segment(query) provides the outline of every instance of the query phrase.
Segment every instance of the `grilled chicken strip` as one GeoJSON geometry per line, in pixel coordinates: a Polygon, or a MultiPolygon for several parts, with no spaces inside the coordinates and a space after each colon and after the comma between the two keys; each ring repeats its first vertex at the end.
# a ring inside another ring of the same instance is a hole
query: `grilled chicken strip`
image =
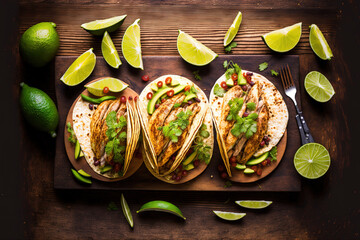
{"type": "Polygon", "coordinates": [[[259,146],[263,138],[264,137],[268,127],[269,115],[269,111],[267,105],[265,104],[262,108],[259,114],[257,125],[257,131],[253,136],[249,138],[244,147],[244,150],[242,156],[240,160],[240,164],[245,164],[253,155],[259,148],[259,146]]]}
{"type": "Polygon", "coordinates": [[[155,152],[157,156],[161,153],[163,146],[163,144],[158,144],[158,140],[162,133],[158,128],[163,126],[165,120],[171,111],[175,103],[182,103],[185,98],[185,94],[180,94],[168,99],[158,107],[152,115],[149,121],[149,134],[150,140],[152,143],[154,147],[155,152]]]}
{"type": "Polygon", "coordinates": [[[179,137],[177,142],[174,142],[170,141],[167,147],[162,153],[159,157],[158,164],[159,168],[160,167],[167,163],[169,159],[174,153],[180,149],[185,141],[191,126],[194,118],[201,109],[201,108],[198,103],[193,103],[184,110],[188,110],[192,111],[192,113],[188,120],[189,124],[179,137]]]}
{"type": "Polygon", "coordinates": [[[95,133],[96,137],[94,140],[95,148],[93,149],[95,156],[95,157],[99,159],[103,157],[105,149],[105,147],[108,141],[108,139],[106,135],[106,132],[108,128],[106,122],[106,118],[109,113],[113,111],[117,111],[120,105],[120,99],[112,101],[112,102],[109,106],[101,121],[101,125],[100,123],[99,126],[96,130],[97,130],[95,133]]]}
{"type": "Polygon", "coordinates": [[[90,125],[90,137],[91,147],[95,153],[94,149],[96,148],[96,142],[97,134],[95,134],[101,130],[97,129],[99,128],[99,125],[101,125],[102,120],[109,106],[113,101],[111,100],[107,100],[109,101],[105,101],[100,104],[95,111],[92,117],[90,125]]]}
{"type": "Polygon", "coordinates": [[[238,98],[244,95],[242,88],[238,85],[236,85],[226,92],[224,96],[222,105],[221,110],[221,118],[219,126],[220,133],[223,139],[226,139],[226,136],[232,127],[235,121],[230,121],[226,120],[227,117],[230,111],[229,101],[235,98],[238,98]]]}
{"type": "MultiPolygon", "coordinates": [[[[254,102],[258,108],[258,103],[260,95],[259,86],[259,85],[257,82],[250,90],[246,99],[246,102],[245,100],[241,110],[239,111],[239,115],[241,118],[246,110],[246,104],[250,102],[254,102]]],[[[229,129],[227,133],[228,133],[225,139],[225,146],[227,151],[231,150],[235,145],[239,138],[239,137],[234,136],[229,129]]],[[[232,124],[231,128],[233,126],[232,124]]]]}

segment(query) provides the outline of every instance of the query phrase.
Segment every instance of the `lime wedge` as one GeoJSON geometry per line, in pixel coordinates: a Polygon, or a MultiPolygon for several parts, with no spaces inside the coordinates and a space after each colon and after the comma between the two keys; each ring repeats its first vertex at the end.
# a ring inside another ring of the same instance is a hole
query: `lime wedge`
{"type": "Polygon", "coordinates": [[[140,37],[140,27],[138,23],[139,23],[140,19],[136,19],[134,23],[127,28],[124,34],[122,42],[122,52],[125,59],[131,66],[135,68],[139,68],[143,70],[143,65],[141,48],[140,37]]]}
{"type": "Polygon", "coordinates": [[[155,200],[157,201],[152,201],[144,204],[137,212],[138,213],[146,211],[156,211],[167,212],[173,214],[186,220],[179,208],[173,204],[165,201],[159,200],[155,200]]]}
{"type": "Polygon", "coordinates": [[[130,226],[133,228],[134,224],[133,222],[133,218],[130,210],[126,200],[125,199],[123,194],[121,194],[121,205],[123,213],[130,226]]]}
{"type": "Polygon", "coordinates": [[[262,209],[268,207],[271,203],[272,205],[272,201],[258,200],[238,200],[240,201],[235,201],[235,203],[242,207],[250,209],[262,209]]]}
{"type": "Polygon", "coordinates": [[[225,47],[231,43],[235,37],[239,29],[240,25],[242,21],[242,13],[239,11],[231,26],[230,27],[227,32],[224,39],[224,47],[225,47]]]}
{"type": "Polygon", "coordinates": [[[65,73],[60,79],[62,81],[67,85],[69,86],[73,86],[77,85],[85,80],[92,72],[95,66],[96,62],[96,57],[91,48],[78,57],[70,66],[65,73]]]}
{"type": "Polygon", "coordinates": [[[103,91],[105,87],[108,87],[110,92],[120,92],[128,87],[129,86],[120,80],[115,78],[107,77],[109,78],[104,78],[98,81],[85,85],[85,86],[90,93],[96,96],[103,96],[105,95],[103,91]]]}
{"type": "Polygon", "coordinates": [[[313,72],[308,73],[305,78],[304,85],[307,92],[313,99],[319,102],[326,102],[330,100],[335,93],[335,92],[331,84],[325,76],[319,72],[315,71],[311,71],[313,72]]]}
{"type": "Polygon", "coordinates": [[[180,30],[179,29],[179,34],[177,40],[177,48],[180,55],[185,61],[191,64],[198,66],[203,66],[208,64],[215,59],[218,55],[210,49],[194,38],[184,32],[180,30]]]}
{"type": "Polygon", "coordinates": [[[269,48],[277,52],[285,52],[289,51],[295,47],[299,41],[301,36],[302,29],[301,28],[302,24],[301,22],[281,29],[270,32],[262,36],[263,39],[269,48]]]}
{"type": "Polygon", "coordinates": [[[102,51],[102,54],[105,60],[111,67],[116,68],[117,68],[122,64],[118,53],[107,31],[105,31],[102,41],[101,47],[102,51]]]}
{"type": "Polygon", "coordinates": [[[213,211],[218,217],[225,220],[232,221],[238,220],[244,217],[245,215],[246,217],[246,213],[239,213],[231,212],[217,211],[213,211]]]}
{"type": "Polygon", "coordinates": [[[330,60],[333,55],[333,54],[324,36],[320,30],[317,25],[313,24],[310,27],[310,32],[309,37],[310,45],[316,55],[320,58],[324,60],[330,60]]]}
{"type": "Polygon", "coordinates": [[[300,147],[295,154],[294,159],[294,164],[296,169],[300,175],[306,178],[311,179],[316,179],[324,175],[328,171],[330,164],[330,156],[326,148],[320,144],[316,143],[309,143],[300,147]]]}
{"type": "Polygon", "coordinates": [[[118,29],[121,26],[125,19],[127,15],[120,15],[122,16],[118,16],[106,19],[101,20],[97,20],[82,24],[81,27],[90,33],[94,35],[100,36],[104,34],[105,31],[109,32],[109,33],[114,31],[118,29]]]}

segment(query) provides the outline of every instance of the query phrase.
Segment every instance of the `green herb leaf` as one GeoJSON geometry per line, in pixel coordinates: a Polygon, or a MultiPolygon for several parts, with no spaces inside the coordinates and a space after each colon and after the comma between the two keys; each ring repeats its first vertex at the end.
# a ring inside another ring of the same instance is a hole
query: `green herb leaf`
{"type": "Polygon", "coordinates": [[[240,66],[239,65],[235,63],[234,65],[233,63],[233,66],[235,70],[235,72],[239,75],[240,74],[242,70],[240,66]]]}
{"type": "Polygon", "coordinates": [[[226,72],[225,73],[226,79],[230,79],[231,76],[234,72],[235,74],[235,68],[228,68],[226,72]]]}
{"type": "Polygon", "coordinates": [[[230,53],[234,47],[235,48],[237,45],[237,43],[235,42],[231,42],[226,48],[225,46],[225,51],[226,53],[230,53]]]}
{"type": "Polygon", "coordinates": [[[251,137],[251,135],[252,137],[255,132],[256,134],[257,128],[257,124],[254,120],[250,125],[250,126],[247,130],[245,134],[245,136],[247,139],[251,137]]]}
{"type": "Polygon", "coordinates": [[[172,121],[167,125],[162,128],[162,131],[165,137],[167,137],[173,142],[177,142],[178,140],[178,138],[183,132],[189,124],[189,118],[192,114],[192,111],[188,110],[186,112],[182,111],[181,112],[177,114],[177,119],[176,119],[172,121]]]}
{"type": "Polygon", "coordinates": [[[247,109],[251,111],[254,111],[256,108],[256,104],[254,102],[251,102],[247,103],[247,109]]]}
{"type": "Polygon", "coordinates": [[[271,68],[271,72],[272,76],[278,76],[279,74],[279,73],[272,69],[271,68]]]}
{"type": "Polygon", "coordinates": [[[181,106],[181,103],[175,103],[173,107],[173,108],[177,108],[181,106]]]}
{"type": "Polygon", "coordinates": [[[69,138],[68,136],[68,141],[71,143],[75,144],[76,142],[76,136],[74,131],[70,122],[67,122],[67,130],[70,134],[69,138]]]}
{"type": "Polygon", "coordinates": [[[232,186],[232,185],[231,181],[226,181],[224,187],[224,188],[228,188],[232,186]]]}
{"type": "Polygon", "coordinates": [[[267,70],[268,64],[267,62],[262,62],[264,63],[259,64],[259,69],[260,71],[264,71],[266,68],[267,70]]]}
{"type": "Polygon", "coordinates": [[[219,84],[216,84],[214,87],[214,94],[219,97],[223,97],[225,92],[225,91],[221,86],[220,88],[219,84]]]}
{"type": "Polygon", "coordinates": [[[270,151],[271,161],[276,161],[277,159],[277,148],[275,145],[270,151]]]}
{"type": "Polygon", "coordinates": [[[200,136],[202,136],[204,138],[208,138],[210,135],[210,133],[206,130],[202,131],[200,131],[200,136]]]}
{"type": "Polygon", "coordinates": [[[254,120],[256,120],[258,118],[258,114],[256,113],[253,113],[249,114],[247,118],[254,120]]]}
{"type": "Polygon", "coordinates": [[[235,99],[231,99],[228,104],[230,106],[230,110],[228,115],[226,119],[226,120],[231,121],[236,120],[236,117],[241,109],[243,104],[243,98],[233,98],[235,99]]]}
{"type": "Polygon", "coordinates": [[[223,66],[226,70],[228,66],[228,61],[226,59],[223,64],[223,66]]]}
{"type": "Polygon", "coordinates": [[[108,205],[107,209],[110,211],[114,211],[118,210],[118,207],[115,202],[110,202],[108,205]]]}
{"type": "Polygon", "coordinates": [[[193,72],[194,76],[195,79],[200,81],[202,79],[200,75],[199,74],[199,70],[197,70],[193,72]]]}

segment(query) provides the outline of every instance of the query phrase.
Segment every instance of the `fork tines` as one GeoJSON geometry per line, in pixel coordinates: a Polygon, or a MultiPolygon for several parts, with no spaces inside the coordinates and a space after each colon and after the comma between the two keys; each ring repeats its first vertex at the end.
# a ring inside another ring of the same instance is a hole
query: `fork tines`
{"type": "Polygon", "coordinates": [[[294,86],[293,78],[292,77],[289,66],[287,64],[286,67],[282,67],[280,70],[280,76],[282,83],[283,86],[285,90],[289,88],[294,86]]]}

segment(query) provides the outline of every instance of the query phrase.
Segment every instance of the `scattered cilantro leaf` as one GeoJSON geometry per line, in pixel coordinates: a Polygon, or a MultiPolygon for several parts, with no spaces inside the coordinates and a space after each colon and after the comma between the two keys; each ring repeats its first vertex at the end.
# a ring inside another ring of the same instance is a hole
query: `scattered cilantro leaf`
{"type": "Polygon", "coordinates": [[[272,69],[271,68],[271,72],[272,76],[278,76],[279,74],[279,73],[272,69]]]}
{"type": "Polygon", "coordinates": [[[264,63],[259,64],[259,70],[262,71],[263,71],[268,68],[268,63],[266,62],[262,62],[264,63]]]}
{"type": "Polygon", "coordinates": [[[214,94],[219,97],[223,97],[225,92],[225,91],[221,86],[220,88],[219,84],[216,84],[214,87],[214,94]]]}
{"type": "Polygon", "coordinates": [[[236,122],[231,130],[231,132],[235,137],[239,137],[241,134],[245,134],[246,139],[247,138],[250,138],[257,130],[257,123],[255,120],[258,116],[258,114],[254,113],[253,113],[248,116],[244,118],[237,118],[236,122]]]}
{"type": "Polygon", "coordinates": [[[234,72],[235,74],[235,68],[228,68],[226,72],[225,73],[226,79],[230,79],[231,76],[234,72]]]}
{"type": "Polygon", "coordinates": [[[232,186],[232,185],[231,181],[226,181],[224,187],[224,188],[228,188],[232,186]]]}
{"type": "Polygon", "coordinates": [[[243,104],[243,98],[233,98],[235,99],[231,99],[228,104],[230,107],[229,113],[226,119],[228,121],[235,121],[236,119],[236,117],[241,109],[243,104]]]}
{"type": "Polygon", "coordinates": [[[227,69],[228,63],[228,61],[226,59],[223,63],[223,67],[226,69],[227,69]]]}
{"type": "Polygon", "coordinates": [[[256,109],[256,104],[254,102],[250,102],[246,104],[248,110],[253,111],[256,109]]]}
{"type": "Polygon", "coordinates": [[[200,75],[199,74],[199,70],[197,70],[193,72],[194,76],[195,79],[200,81],[202,79],[200,75]]]}
{"type": "Polygon", "coordinates": [[[127,136],[125,131],[123,131],[123,128],[127,126],[127,121],[125,117],[121,116],[118,121],[116,114],[117,115],[116,111],[111,111],[107,116],[105,120],[108,128],[106,132],[106,136],[108,137],[108,141],[105,147],[105,152],[109,155],[113,154],[113,158],[114,162],[117,162],[122,163],[124,160],[124,154],[126,147],[124,146],[125,142],[127,136]]]}
{"type": "Polygon", "coordinates": [[[115,211],[119,209],[116,203],[114,202],[110,202],[107,207],[107,210],[111,211],[115,211]]]}
{"type": "Polygon", "coordinates": [[[237,43],[235,42],[231,42],[226,48],[225,46],[225,51],[226,53],[230,53],[234,47],[235,48],[237,45],[237,43]]]}
{"type": "Polygon", "coordinates": [[[165,137],[167,137],[173,142],[177,142],[178,140],[178,138],[183,132],[189,124],[189,118],[192,114],[192,111],[188,110],[186,112],[182,111],[181,112],[177,114],[177,118],[169,123],[169,124],[158,129],[162,131],[165,137]]]}
{"type": "Polygon", "coordinates": [[[252,137],[255,132],[256,134],[257,128],[257,124],[254,120],[253,123],[252,121],[249,127],[246,131],[245,136],[247,139],[251,137],[251,135],[252,137]]]}
{"type": "Polygon", "coordinates": [[[193,143],[193,147],[192,145],[193,150],[197,153],[196,158],[201,161],[206,162],[204,163],[209,164],[210,160],[211,152],[211,147],[204,143],[204,138],[205,138],[209,137],[210,133],[207,130],[207,126],[204,124],[202,124],[200,128],[199,132],[196,137],[193,143]],[[206,132],[207,136],[203,136],[206,132]]]}
{"type": "Polygon", "coordinates": [[[173,107],[173,108],[177,108],[181,106],[181,103],[175,103],[173,107]]]}
{"type": "Polygon", "coordinates": [[[276,161],[277,159],[277,148],[275,145],[270,151],[271,161],[276,161]]]}
{"type": "Polygon", "coordinates": [[[67,130],[70,134],[69,138],[68,136],[68,141],[71,143],[75,144],[76,142],[76,138],[75,133],[70,122],[67,122],[67,130]]]}

